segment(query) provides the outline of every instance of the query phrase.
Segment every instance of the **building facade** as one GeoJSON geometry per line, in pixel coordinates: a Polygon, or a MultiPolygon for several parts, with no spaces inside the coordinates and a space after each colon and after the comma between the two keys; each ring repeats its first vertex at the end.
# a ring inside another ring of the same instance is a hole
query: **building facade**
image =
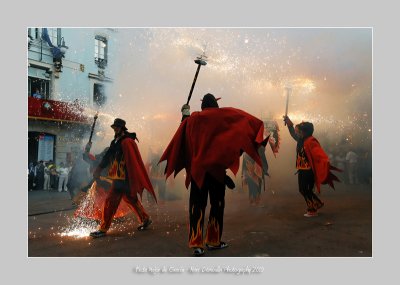
{"type": "Polygon", "coordinates": [[[28,63],[27,80],[28,114],[28,162],[45,161],[53,160],[58,164],[62,162],[71,163],[75,155],[80,153],[90,131],[93,120],[90,110],[95,110],[107,103],[107,91],[112,83],[110,75],[110,63],[113,59],[113,43],[117,30],[104,28],[33,28],[28,28],[28,63]]]}

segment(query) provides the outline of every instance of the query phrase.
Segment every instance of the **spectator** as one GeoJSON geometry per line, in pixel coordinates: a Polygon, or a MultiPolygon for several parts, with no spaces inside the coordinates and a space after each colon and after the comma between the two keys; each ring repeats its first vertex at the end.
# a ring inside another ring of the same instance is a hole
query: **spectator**
{"type": "Polygon", "coordinates": [[[339,178],[345,182],[346,184],[348,182],[346,175],[344,175],[346,172],[346,157],[344,152],[340,150],[338,150],[334,158],[335,162],[337,167],[343,171],[342,173],[338,173],[339,178]]]}
{"type": "Polygon", "coordinates": [[[39,99],[42,99],[42,96],[40,92],[39,88],[34,89],[36,90],[35,93],[32,94],[32,97],[39,99]]]}
{"type": "Polygon", "coordinates": [[[28,168],[28,190],[31,191],[33,190],[34,186],[34,181],[36,174],[36,169],[34,165],[34,163],[30,162],[28,168]]]}
{"type": "Polygon", "coordinates": [[[358,173],[357,167],[358,159],[358,155],[351,149],[346,155],[346,160],[348,168],[347,167],[348,173],[349,184],[358,184],[358,173]]]}
{"type": "Polygon", "coordinates": [[[44,167],[43,160],[40,160],[36,166],[36,190],[42,190],[44,185],[44,167]]]}
{"type": "Polygon", "coordinates": [[[56,166],[52,160],[49,161],[49,167],[48,165],[50,172],[50,189],[55,189],[58,182],[58,174],[56,168],[56,166]]]}
{"type": "Polygon", "coordinates": [[[332,165],[336,165],[335,161],[335,157],[331,149],[329,148],[326,153],[328,156],[329,160],[332,165]]]}
{"type": "Polygon", "coordinates": [[[58,171],[59,173],[58,191],[58,192],[62,192],[63,191],[67,192],[68,191],[67,189],[68,177],[69,169],[67,166],[66,167],[62,161],[60,164],[60,166],[58,171]]]}
{"type": "Polygon", "coordinates": [[[50,174],[49,163],[46,163],[44,169],[44,184],[43,189],[46,190],[50,190],[50,174]]]}

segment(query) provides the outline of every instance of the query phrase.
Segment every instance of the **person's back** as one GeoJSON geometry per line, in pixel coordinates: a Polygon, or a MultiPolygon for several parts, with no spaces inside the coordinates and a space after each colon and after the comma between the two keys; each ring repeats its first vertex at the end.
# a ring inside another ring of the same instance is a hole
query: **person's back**
{"type": "Polygon", "coordinates": [[[345,156],[343,153],[339,152],[335,157],[335,161],[338,168],[344,170],[345,168],[346,157],[345,156]]]}
{"type": "Polygon", "coordinates": [[[209,93],[203,96],[201,107],[201,111],[197,111],[190,114],[190,106],[186,104],[181,107],[182,119],[180,125],[161,157],[160,162],[166,161],[165,174],[167,179],[171,174],[177,175],[182,169],[186,170],[185,188],[190,186],[189,203],[189,234],[188,246],[193,249],[193,256],[199,256],[204,254],[204,247],[211,249],[220,249],[225,248],[229,245],[222,240],[225,200],[225,185],[232,190],[235,186],[233,181],[226,173],[228,168],[236,175],[240,165],[240,156],[243,152],[247,153],[261,165],[258,149],[258,145],[263,141],[263,122],[242,110],[229,107],[220,108],[214,95],[209,93]],[[210,201],[210,208],[207,227],[204,231],[204,220],[208,197],[210,201]]]}
{"type": "Polygon", "coordinates": [[[354,151],[350,150],[347,154],[346,156],[346,160],[348,164],[348,173],[349,183],[352,184],[358,184],[358,176],[357,174],[358,170],[357,168],[358,156],[354,151]]]}
{"type": "Polygon", "coordinates": [[[44,184],[43,189],[45,190],[49,190],[50,188],[50,171],[48,163],[46,163],[44,167],[44,184]]]}
{"type": "Polygon", "coordinates": [[[346,160],[350,163],[357,163],[358,161],[358,156],[355,152],[351,151],[349,151],[346,156],[346,160]]]}

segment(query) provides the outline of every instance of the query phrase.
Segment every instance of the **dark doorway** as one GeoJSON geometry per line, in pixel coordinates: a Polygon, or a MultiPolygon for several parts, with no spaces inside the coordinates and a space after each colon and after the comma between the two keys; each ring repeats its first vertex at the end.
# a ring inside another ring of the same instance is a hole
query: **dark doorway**
{"type": "Polygon", "coordinates": [[[106,100],[104,88],[104,86],[100,84],[96,84],[95,82],[94,86],[93,97],[93,102],[98,106],[100,107],[104,105],[106,100]]]}

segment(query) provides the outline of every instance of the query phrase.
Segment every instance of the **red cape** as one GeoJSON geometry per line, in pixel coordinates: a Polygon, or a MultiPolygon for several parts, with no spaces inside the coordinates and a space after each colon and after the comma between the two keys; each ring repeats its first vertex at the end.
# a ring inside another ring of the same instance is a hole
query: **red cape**
{"type": "Polygon", "coordinates": [[[157,203],[157,199],[155,193],[149,178],[137,146],[135,142],[132,138],[124,138],[121,143],[123,153],[126,165],[126,169],[128,177],[129,185],[131,193],[135,197],[138,193],[142,198],[143,189],[146,189],[154,198],[157,203]]]}
{"type": "Polygon", "coordinates": [[[330,170],[343,171],[330,165],[329,159],[327,155],[319,144],[318,140],[311,136],[304,140],[304,149],[308,160],[310,164],[314,174],[315,179],[315,183],[318,193],[320,193],[320,184],[327,184],[334,189],[333,181],[340,181],[337,176],[335,176],[330,170]]]}
{"type": "Polygon", "coordinates": [[[159,162],[167,160],[165,172],[167,179],[173,172],[175,177],[184,167],[186,171],[186,178],[185,185],[188,187],[192,178],[198,186],[202,187],[205,175],[207,172],[220,182],[224,183],[226,169],[230,169],[235,175],[239,169],[241,150],[245,152],[261,166],[261,161],[259,156],[257,150],[263,140],[264,125],[262,121],[251,115],[241,110],[233,108],[208,108],[200,112],[194,112],[182,122],[161,158],[159,162]]]}

